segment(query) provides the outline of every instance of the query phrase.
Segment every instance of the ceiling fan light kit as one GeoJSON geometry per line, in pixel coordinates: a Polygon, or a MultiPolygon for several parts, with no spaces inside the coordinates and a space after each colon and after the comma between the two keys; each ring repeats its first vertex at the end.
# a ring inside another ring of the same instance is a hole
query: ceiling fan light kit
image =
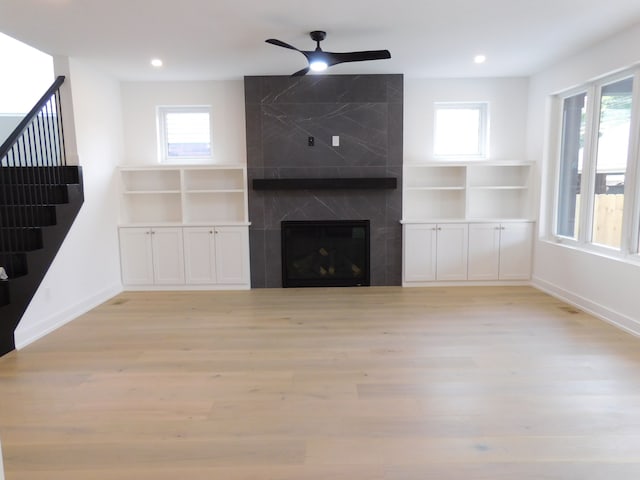
{"type": "Polygon", "coordinates": [[[316,42],[316,46],[315,50],[309,51],[300,50],[293,46],[277,39],[267,39],[266,43],[297,51],[304,55],[308,63],[307,67],[290,75],[294,77],[306,75],[310,70],[318,72],[326,70],[328,67],[342,63],[373,60],[387,59],[391,58],[389,50],[376,50],[338,53],[336,52],[326,52],[321,49],[320,44],[326,37],[326,32],[317,30],[310,32],[311,39],[316,42]]]}

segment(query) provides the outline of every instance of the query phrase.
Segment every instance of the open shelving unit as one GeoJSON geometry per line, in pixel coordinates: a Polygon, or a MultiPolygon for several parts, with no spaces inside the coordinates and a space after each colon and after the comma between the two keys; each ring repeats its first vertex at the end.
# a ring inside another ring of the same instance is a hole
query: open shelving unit
{"type": "Polygon", "coordinates": [[[248,225],[248,219],[246,167],[225,164],[224,166],[183,166],[125,167],[120,168],[121,188],[121,226],[141,226],[152,225],[157,226],[188,225],[248,225]]]}
{"type": "Polygon", "coordinates": [[[532,164],[524,162],[469,162],[467,163],[440,163],[404,164],[404,177],[403,222],[464,221],[497,219],[502,220],[531,220],[531,191],[530,184],[532,164]]]}
{"type": "Polygon", "coordinates": [[[405,206],[404,217],[414,219],[436,218],[440,219],[451,218],[463,218],[465,214],[466,182],[466,172],[464,166],[438,165],[431,168],[426,168],[405,166],[404,184],[405,188],[403,202],[405,206]]]}

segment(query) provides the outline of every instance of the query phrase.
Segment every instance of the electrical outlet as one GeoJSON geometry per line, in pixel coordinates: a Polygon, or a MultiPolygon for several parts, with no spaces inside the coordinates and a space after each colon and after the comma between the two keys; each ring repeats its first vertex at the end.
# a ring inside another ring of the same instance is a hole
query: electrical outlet
{"type": "Polygon", "coordinates": [[[332,136],[332,145],[333,147],[337,147],[340,146],[340,137],[336,135],[337,136],[332,136]]]}
{"type": "Polygon", "coordinates": [[[313,136],[309,136],[308,139],[308,146],[314,146],[315,142],[315,140],[313,136]]]}

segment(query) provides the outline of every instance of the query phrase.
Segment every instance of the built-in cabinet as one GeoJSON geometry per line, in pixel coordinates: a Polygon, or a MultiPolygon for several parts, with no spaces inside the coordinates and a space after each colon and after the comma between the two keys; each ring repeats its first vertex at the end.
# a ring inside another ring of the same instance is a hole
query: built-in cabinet
{"type": "Polygon", "coordinates": [[[196,285],[208,285],[219,284],[226,285],[243,284],[248,281],[249,269],[249,257],[245,255],[248,250],[248,233],[246,227],[184,227],[183,232],[185,251],[185,271],[187,284],[196,285]]]}
{"type": "Polygon", "coordinates": [[[185,283],[185,279],[182,232],[180,228],[172,227],[156,227],[150,228],[140,227],[120,228],[120,239],[121,265],[123,282],[127,285],[181,285],[185,283]]]}
{"type": "Polygon", "coordinates": [[[523,281],[529,279],[531,274],[531,255],[534,231],[532,215],[531,174],[532,164],[521,162],[480,162],[458,163],[443,163],[408,164],[404,166],[403,229],[403,285],[427,285],[439,282],[523,281]]]}
{"type": "Polygon", "coordinates": [[[125,287],[147,289],[174,287],[186,289],[250,288],[246,170],[243,166],[202,166],[126,167],[120,169],[121,191],[121,211],[119,231],[122,279],[125,287]]]}
{"type": "Polygon", "coordinates": [[[530,278],[531,272],[531,256],[533,236],[533,223],[529,222],[519,223],[482,223],[469,225],[468,273],[467,280],[526,280],[530,278]]]}
{"type": "Polygon", "coordinates": [[[405,257],[405,266],[404,277],[406,282],[453,281],[466,280],[467,274],[467,253],[468,229],[466,224],[414,224],[405,226],[403,253],[405,257]]]}
{"type": "Polygon", "coordinates": [[[529,280],[531,273],[531,258],[533,235],[533,222],[485,223],[419,223],[403,224],[403,285],[408,286],[436,282],[467,281],[498,281],[529,280]]]}

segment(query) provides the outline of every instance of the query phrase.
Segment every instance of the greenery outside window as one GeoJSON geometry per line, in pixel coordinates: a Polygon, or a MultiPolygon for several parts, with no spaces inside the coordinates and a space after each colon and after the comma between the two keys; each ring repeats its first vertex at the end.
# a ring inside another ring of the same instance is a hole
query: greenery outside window
{"type": "Polygon", "coordinates": [[[563,241],[616,255],[637,254],[640,225],[639,202],[635,200],[640,192],[637,174],[639,166],[638,153],[639,120],[638,93],[638,71],[627,71],[617,75],[586,85],[580,90],[556,97],[562,106],[562,112],[557,166],[554,235],[563,241]]]}

